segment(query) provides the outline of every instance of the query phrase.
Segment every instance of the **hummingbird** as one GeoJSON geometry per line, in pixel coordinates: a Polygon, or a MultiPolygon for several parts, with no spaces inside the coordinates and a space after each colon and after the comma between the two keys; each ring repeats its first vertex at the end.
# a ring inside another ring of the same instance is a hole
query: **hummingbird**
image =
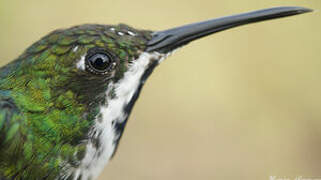
{"type": "Polygon", "coordinates": [[[124,24],[112,25],[86,24],[53,31],[29,47],[16,59],[0,69],[0,180],[92,180],[97,178],[105,166],[115,153],[132,109],[147,79],[156,67],[175,50],[195,40],[223,30],[251,23],[311,12],[311,9],[300,7],[277,7],[208,20],[161,31],[139,30],[124,24]]]}

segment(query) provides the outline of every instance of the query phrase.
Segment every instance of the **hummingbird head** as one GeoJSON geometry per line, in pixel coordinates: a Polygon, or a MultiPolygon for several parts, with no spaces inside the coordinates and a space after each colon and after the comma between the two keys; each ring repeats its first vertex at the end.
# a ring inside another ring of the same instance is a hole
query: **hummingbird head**
{"type": "MultiPolygon", "coordinates": [[[[87,107],[94,104],[105,104],[107,94],[113,97],[118,97],[117,90],[122,88],[114,86],[119,82],[123,81],[126,73],[131,77],[130,81],[134,81],[134,74],[138,73],[135,86],[132,87],[127,84],[128,87],[139,91],[141,86],[145,81],[155,67],[172,52],[178,48],[192,41],[214,33],[242,25],[266,20],[299,14],[311,11],[310,9],[298,7],[279,7],[210,20],[161,31],[156,31],[138,30],[126,25],[122,24],[114,26],[110,25],[102,25],[90,24],[77,26],[67,29],[54,31],[31,46],[19,59],[27,59],[20,62],[23,66],[22,71],[39,76],[43,76],[47,79],[50,78],[51,89],[55,89],[57,96],[61,93],[69,91],[76,95],[79,102],[87,107]]],[[[128,98],[128,104],[137,91],[129,93],[131,98],[128,98]]],[[[131,105],[127,110],[131,110],[131,105]]]]}
{"type": "MultiPolygon", "coordinates": [[[[103,103],[106,90],[110,82],[116,83],[121,80],[128,69],[142,53],[146,49],[146,44],[151,38],[151,31],[138,31],[126,25],[122,24],[114,26],[110,25],[84,24],[86,25],[77,26],[67,29],[57,30],[46,36],[31,46],[26,51],[19,59],[27,59],[21,62],[22,69],[32,74],[38,71],[41,77],[50,78],[50,82],[51,88],[60,93],[59,91],[70,91],[74,93],[80,103],[87,105],[98,103],[103,103]]],[[[110,91],[111,95],[114,92],[110,91]]]]}
{"type": "Polygon", "coordinates": [[[172,52],[178,48],[192,41],[223,30],[246,24],[277,18],[299,14],[311,11],[310,9],[298,7],[278,7],[210,20],[161,31],[138,30],[123,24],[114,26],[90,24],[78,26],[67,29],[54,31],[31,46],[19,58],[4,69],[0,69],[0,77],[6,80],[0,80],[0,88],[14,90],[15,100],[28,118],[32,119],[31,125],[43,137],[52,144],[57,144],[57,139],[65,146],[77,147],[70,154],[79,154],[81,145],[85,146],[85,153],[77,157],[79,163],[68,163],[72,170],[68,175],[88,177],[95,177],[115,151],[129,115],[143,85],[156,66],[172,52]],[[8,74],[7,78],[2,74],[8,74]]]}

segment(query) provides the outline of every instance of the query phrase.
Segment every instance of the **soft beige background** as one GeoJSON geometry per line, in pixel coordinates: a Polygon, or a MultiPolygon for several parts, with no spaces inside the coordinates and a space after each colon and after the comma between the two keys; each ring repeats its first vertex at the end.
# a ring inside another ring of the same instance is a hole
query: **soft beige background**
{"type": "Polygon", "coordinates": [[[165,61],[153,74],[146,85],[134,109],[119,148],[117,155],[105,169],[99,180],[125,180],[167,180],[222,179],[226,180],[239,179],[253,180],[266,179],[273,175],[292,178],[296,176],[321,177],[321,27],[321,0],[236,0],[163,0],[159,1],[145,0],[126,1],[122,0],[57,0],[53,1],[33,0],[0,0],[0,65],[3,65],[16,57],[29,45],[54,29],[85,23],[116,23],[123,22],[141,28],[160,30],[188,23],[226,15],[275,6],[288,5],[306,6],[317,10],[313,13],[243,27],[223,32],[190,44],[165,61]]]}

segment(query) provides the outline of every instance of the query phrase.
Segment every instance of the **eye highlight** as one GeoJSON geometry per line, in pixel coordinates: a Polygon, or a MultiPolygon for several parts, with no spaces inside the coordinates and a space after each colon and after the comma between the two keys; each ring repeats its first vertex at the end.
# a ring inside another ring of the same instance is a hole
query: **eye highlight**
{"type": "Polygon", "coordinates": [[[91,72],[95,74],[101,74],[101,75],[109,73],[114,67],[116,64],[116,63],[112,55],[109,53],[105,51],[101,50],[95,50],[93,51],[89,51],[87,56],[86,57],[86,69],[91,72]]]}

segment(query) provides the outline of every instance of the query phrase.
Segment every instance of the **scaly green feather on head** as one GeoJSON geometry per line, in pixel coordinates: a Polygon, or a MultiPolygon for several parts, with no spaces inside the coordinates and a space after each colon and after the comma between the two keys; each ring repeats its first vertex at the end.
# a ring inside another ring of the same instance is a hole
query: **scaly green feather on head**
{"type": "MultiPolygon", "coordinates": [[[[23,178],[36,175],[40,177],[46,176],[46,169],[58,173],[62,162],[71,164],[75,166],[82,158],[85,148],[82,142],[86,137],[89,128],[93,125],[94,119],[99,112],[99,106],[105,103],[106,90],[110,81],[117,82],[125,73],[129,65],[145,48],[146,41],[151,38],[149,31],[138,31],[128,26],[121,24],[117,26],[93,25],[88,24],[67,29],[54,31],[31,46],[16,60],[9,65],[0,69],[1,75],[0,92],[10,92],[10,96],[23,115],[23,119],[17,115],[17,120],[27,125],[22,127],[20,122],[5,131],[9,131],[7,141],[0,141],[0,173],[9,176],[16,174],[23,178]],[[97,74],[77,68],[77,63],[91,51],[105,51],[113,55],[116,66],[107,74],[97,74]],[[19,170],[28,168],[27,174],[19,174],[19,170]],[[13,148],[20,151],[12,153],[13,148]],[[10,146],[10,148],[3,148],[3,146],[10,146]],[[5,157],[9,161],[2,161],[5,157]],[[14,137],[17,142],[11,141],[14,137]]],[[[50,173],[53,178],[55,173],[50,173]]]]}

